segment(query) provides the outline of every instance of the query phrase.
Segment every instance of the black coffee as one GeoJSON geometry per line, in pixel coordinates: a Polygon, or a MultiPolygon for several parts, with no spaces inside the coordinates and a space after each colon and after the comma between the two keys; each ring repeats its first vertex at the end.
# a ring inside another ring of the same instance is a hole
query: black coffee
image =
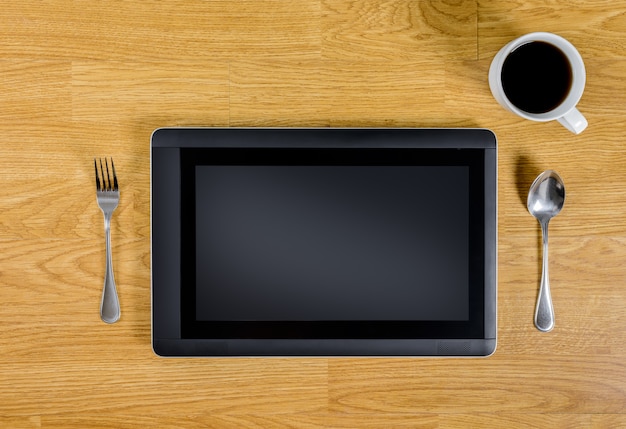
{"type": "Polygon", "coordinates": [[[503,89],[510,102],[523,111],[536,114],[549,112],[561,104],[567,96],[570,90],[572,82],[572,74],[570,62],[560,49],[546,42],[529,42],[519,47],[510,53],[504,62],[501,74],[503,89]]]}

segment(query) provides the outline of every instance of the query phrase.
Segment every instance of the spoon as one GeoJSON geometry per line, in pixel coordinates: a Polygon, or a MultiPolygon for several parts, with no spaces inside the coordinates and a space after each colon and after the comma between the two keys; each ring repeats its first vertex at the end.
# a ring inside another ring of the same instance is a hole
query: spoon
{"type": "Polygon", "coordinates": [[[539,295],[537,301],[534,321],[535,325],[540,331],[547,332],[553,329],[554,325],[554,313],[550,291],[548,268],[548,224],[550,220],[560,212],[563,206],[565,198],[565,191],[564,184],[560,176],[554,170],[547,170],[540,174],[531,185],[528,196],[527,205],[529,211],[540,223],[542,232],[543,252],[542,272],[539,295]]]}

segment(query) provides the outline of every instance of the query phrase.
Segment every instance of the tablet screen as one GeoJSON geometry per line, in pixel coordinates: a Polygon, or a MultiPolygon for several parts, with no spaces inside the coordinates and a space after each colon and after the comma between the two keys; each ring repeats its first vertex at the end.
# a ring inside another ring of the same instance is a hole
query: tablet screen
{"type": "Polygon", "coordinates": [[[459,321],[469,318],[469,276],[468,263],[469,241],[469,166],[318,166],[200,165],[195,168],[196,320],[208,321],[432,320],[459,321]]]}
{"type": "Polygon", "coordinates": [[[408,335],[470,337],[482,330],[483,232],[470,226],[482,223],[484,206],[469,203],[483,198],[483,154],[482,150],[382,149],[205,148],[181,150],[182,187],[182,331],[187,338],[252,338],[369,338],[384,335],[403,337],[408,335]]]}

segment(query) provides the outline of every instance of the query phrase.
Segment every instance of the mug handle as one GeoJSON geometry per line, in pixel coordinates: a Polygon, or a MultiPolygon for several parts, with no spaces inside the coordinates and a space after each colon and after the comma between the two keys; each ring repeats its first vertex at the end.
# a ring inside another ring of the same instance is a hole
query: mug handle
{"type": "Polygon", "coordinates": [[[563,116],[557,119],[559,123],[569,130],[575,134],[579,134],[587,127],[588,123],[585,117],[575,108],[574,108],[563,116]]]}

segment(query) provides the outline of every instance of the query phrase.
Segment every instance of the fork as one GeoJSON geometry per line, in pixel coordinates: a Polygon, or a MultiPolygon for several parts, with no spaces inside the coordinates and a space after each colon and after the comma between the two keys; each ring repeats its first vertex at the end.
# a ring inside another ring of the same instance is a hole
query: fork
{"type": "Polygon", "coordinates": [[[98,169],[98,163],[94,157],[94,162],[96,182],[96,192],[97,202],[104,215],[104,224],[106,240],[106,264],[104,282],[100,312],[101,319],[106,323],[114,323],[120,318],[120,307],[113,273],[111,248],[110,225],[113,211],[117,208],[119,201],[119,189],[115,169],[112,158],[110,159],[111,167],[111,174],[109,170],[109,161],[105,158],[104,167],[101,159],[99,159],[99,165],[100,169],[98,169]]]}

